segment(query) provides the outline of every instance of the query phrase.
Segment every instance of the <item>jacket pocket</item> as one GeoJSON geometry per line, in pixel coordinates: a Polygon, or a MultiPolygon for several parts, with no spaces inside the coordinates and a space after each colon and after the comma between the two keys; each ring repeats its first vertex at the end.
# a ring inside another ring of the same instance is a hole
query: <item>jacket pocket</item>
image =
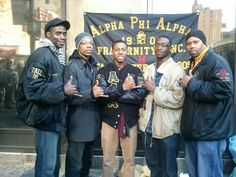
{"type": "Polygon", "coordinates": [[[26,108],[22,117],[22,119],[25,124],[25,125],[33,127],[37,127],[37,126],[51,123],[55,120],[54,117],[54,108],[49,106],[47,107],[41,107],[32,103],[29,103],[26,108]]]}

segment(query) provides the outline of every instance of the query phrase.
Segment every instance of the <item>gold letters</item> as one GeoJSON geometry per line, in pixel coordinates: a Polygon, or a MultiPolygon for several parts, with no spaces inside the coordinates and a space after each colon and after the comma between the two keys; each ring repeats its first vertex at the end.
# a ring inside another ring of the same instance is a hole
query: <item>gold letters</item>
{"type": "MultiPolygon", "coordinates": [[[[118,21],[111,21],[113,22],[108,22],[100,25],[98,26],[91,25],[90,28],[93,37],[95,37],[110,31],[119,30],[125,29],[124,25],[122,21],[116,22],[118,21]]],[[[156,29],[162,30],[165,31],[171,31],[180,33],[185,35],[189,33],[190,29],[187,29],[186,25],[174,23],[169,22],[165,22],[165,21],[164,17],[160,17],[156,24],[156,29]]],[[[150,20],[146,20],[140,19],[136,16],[130,16],[130,29],[139,29],[141,30],[146,29],[150,29],[151,25],[153,25],[150,20]]]]}
{"type": "Polygon", "coordinates": [[[113,22],[109,22],[102,25],[100,25],[97,27],[96,27],[93,25],[90,26],[91,32],[92,32],[92,36],[95,37],[105,33],[106,32],[110,31],[111,29],[111,31],[124,29],[124,26],[122,21],[117,22],[115,21],[113,22]]]}

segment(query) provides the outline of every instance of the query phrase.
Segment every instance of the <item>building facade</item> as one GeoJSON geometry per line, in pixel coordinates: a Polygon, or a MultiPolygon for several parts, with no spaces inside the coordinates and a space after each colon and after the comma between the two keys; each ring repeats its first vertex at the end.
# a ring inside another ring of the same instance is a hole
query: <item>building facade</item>
{"type": "Polygon", "coordinates": [[[204,31],[205,34],[207,39],[207,44],[211,46],[215,45],[213,44],[220,41],[221,41],[222,37],[221,35],[222,31],[222,10],[220,9],[213,10],[208,7],[204,8],[203,7],[202,5],[197,3],[197,0],[195,0],[195,1],[192,7],[192,12],[196,12],[200,14],[199,15],[198,28],[204,31]]]}

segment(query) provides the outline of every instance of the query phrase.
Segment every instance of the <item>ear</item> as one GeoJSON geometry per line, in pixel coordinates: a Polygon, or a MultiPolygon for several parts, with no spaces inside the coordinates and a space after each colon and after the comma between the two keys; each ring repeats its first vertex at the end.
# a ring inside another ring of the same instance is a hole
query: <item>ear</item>
{"type": "Polygon", "coordinates": [[[50,32],[48,32],[50,31],[46,32],[46,37],[49,38],[50,36],[50,32]]]}

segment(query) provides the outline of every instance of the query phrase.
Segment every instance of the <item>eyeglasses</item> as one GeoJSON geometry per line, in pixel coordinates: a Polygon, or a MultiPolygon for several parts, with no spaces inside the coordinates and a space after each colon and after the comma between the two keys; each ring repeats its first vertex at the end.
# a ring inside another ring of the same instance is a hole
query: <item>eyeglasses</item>
{"type": "Polygon", "coordinates": [[[170,45],[163,43],[157,43],[156,42],[155,47],[161,47],[165,48],[170,46],[170,45]]]}

